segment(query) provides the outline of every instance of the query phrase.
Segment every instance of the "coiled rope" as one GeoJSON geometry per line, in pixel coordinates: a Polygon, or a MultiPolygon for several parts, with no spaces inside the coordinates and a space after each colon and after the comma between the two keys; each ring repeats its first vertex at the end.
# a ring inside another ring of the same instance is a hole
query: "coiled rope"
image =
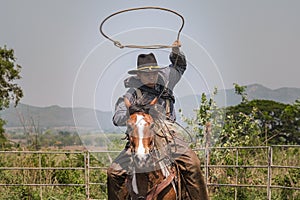
{"type": "Polygon", "coordinates": [[[128,9],[119,11],[112,14],[105,18],[100,25],[100,32],[104,37],[113,42],[114,45],[120,48],[133,48],[148,49],[152,49],[171,48],[176,47],[178,46],[170,45],[163,45],[159,44],[155,45],[131,45],[133,44],[124,45],[119,41],[114,40],[108,36],[108,35],[103,32],[103,25],[107,20],[116,15],[126,12],[138,10],[149,9],[156,9],[165,11],[170,12],[180,17],[182,22],[181,25],[180,29],[178,30],[177,39],[178,40],[179,40],[180,34],[183,28],[184,24],[184,20],[183,16],[176,12],[172,10],[164,8],[158,7],[154,7],[150,6],[152,7],[141,7],[128,9]]]}

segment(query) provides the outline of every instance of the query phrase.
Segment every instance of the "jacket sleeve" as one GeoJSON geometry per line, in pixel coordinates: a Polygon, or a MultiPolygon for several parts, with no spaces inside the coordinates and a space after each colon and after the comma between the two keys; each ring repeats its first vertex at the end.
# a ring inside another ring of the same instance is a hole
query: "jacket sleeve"
{"type": "Polygon", "coordinates": [[[129,100],[131,104],[136,101],[136,94],[135,89],[131,88],[125,93],[125,95],[124,96],[119,98],[116,103],[115,106],[115,112],[112,120],[114,125],[117,126],[126,126],[127,121],[129,117],[129,113],[124,101],[125,96],[129,100]]]}
{"type": "Polygon", "coordinates": [[[187,65],[186,59],[184,53],[180,51],[178,47],[174,47],[176,48],[172,48],[172,52],[170,54],[169,58],[171,62],[170,68],[171,67],[172,67],[178,72],[180,76],[185,72],[187,65]]]}
{"type": "Polygon", "coordinates": [[[124,101],[124,97],[120,97],[117,102],[115,106],[115,112],[112,120],[114,125],[117,126],[126,126],[126,122],[128,118],[129,115],[126,107],[124,101]]]}
{"type": "Polygon", "coordinates": [[[172,52],[170,54],[169,58],[171,62],[171,63],[168,68],[168,71],[165,76],[167,78],[168,82],[168,88],[171,90],[173,90],[175,86],[179,81],[186,70],[187,66],[187,64],[185,56],[182,52],[179,51],[179,48],[173,48],[172,52]]]}

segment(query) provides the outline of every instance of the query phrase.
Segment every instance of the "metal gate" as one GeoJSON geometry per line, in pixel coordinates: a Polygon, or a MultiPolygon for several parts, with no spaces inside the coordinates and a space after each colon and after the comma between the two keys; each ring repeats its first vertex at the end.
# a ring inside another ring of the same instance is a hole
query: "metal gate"
{"type": "MultiPolygon", "coordinates": [[[[120,152],[116,151],[92,151],[72,152],[66,151],[62,152],[54,151],[0,151],[0,186],[1,190],[6,191],[14,187],[26,187],[35,188],[35,193],[38,193],[39,199],[51,199],[47,196],[49,192],[46,188],[61,188],[59,191],[72,187],[81,189],[82,196],[77,199],[106,199],[106,169],[114,158],[120,152]],[[58,181],[57,174],[65,177],[58,181]],[[9,173],[14,173],[16,177],[9,176],[9,173]],[[76,179],[69,178],[76,174],[76,179]]],[[[295,198],[300,196],[300,181],[286,181],[290,184],[279,184],[278,180],[281,180],[281,175],[289,178],[289,171],[300,174],[300,145],[282,145],[280,146],[265,146],[243,147],[215,147],[195,149],[201,160],[203,165],[203,170],[208,188],[211,192],[211,195],[222,188],[231,188],[232,194],[232,199],[239,199],[239,190],[242,188],[254,188],[264,191],[265,199],[272,200],[272,192],[278,189],[293,191],[295,198]],[[253,177],[243,177],[246,174],[261,174],[260,180],[253,180],[253,177]],[[253,153],[261,157],[260,161],[253,160],[250,162],[253,153]],[[290,150],[293,156],[284,155],[290,150]],[[279,154],[283,154],[281,159],[277,159],[279,154]],[[226,155],[231,155],[227,162],[226,155]],[[216,160],[220,154],[220,161],[216,160]],[[253,172],[250,170],[259,170],[253,172]]],[[[290,177],[292,179],[296,177],[290,177]]],[[[52,199],[58,199],[54,197],[52,199]]]]}

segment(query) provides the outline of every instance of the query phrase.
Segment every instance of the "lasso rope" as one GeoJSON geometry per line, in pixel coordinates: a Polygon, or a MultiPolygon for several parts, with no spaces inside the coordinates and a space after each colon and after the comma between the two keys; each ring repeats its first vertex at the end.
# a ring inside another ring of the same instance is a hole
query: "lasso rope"
{"type": "Polygon", "coordinates": [[[176,47],[178,46],[170,45],[163,45],[159,44],[155,45],[131,45],[133,44],[125,45],[121,44],[121,42],[119,41],[114,40],[108,36],[108,35],[103,32],[103,25],[107,20],[116,15],[126,12],[138,10],[149,9],[156,9],[166,11],[175,14],[181,18],[182,22],[182,23],[177,35],[177,40],[179,40],[180,34],[183,28],[184,24],[184,20],[183,16],[176,12],[172,10],[164,8],[158,7],[139,7],[137,8],[133,8],[119,11],[112,14],[105,18],[100,25],[100,33],[106,38],[114,43],[114,45],[120,48],[133,48],[148,49],[152,49],[171,48],[176,47]]]}

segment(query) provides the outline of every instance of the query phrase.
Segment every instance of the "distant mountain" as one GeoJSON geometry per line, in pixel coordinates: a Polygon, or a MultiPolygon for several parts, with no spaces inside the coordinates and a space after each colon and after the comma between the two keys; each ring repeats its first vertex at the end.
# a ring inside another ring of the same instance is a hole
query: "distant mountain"
{"type": "MultiPolygon", "coordinates": [[[[16,108],[12,107],[4,110],[0,112],[0,117],[7,121],[6,128],[29,126],[33,126],[43,129],[61,129],[74,130],[74,128],[91,131],[100,130],[107,132],[118,132],[121,130],[112,124],[112,112],[107,112],[86,108],[68,108],[56,106],[42,107],[37,107],[23,104],[19,104],[16,108]]],[[[300,98],[300,88],[282,88],[274,90],[270,89],[258,84],[248,85],[246,91],[249,100],[256,99],[265,99],[285,103],[293,103],[295,100],[300,98]]],[[[187,117],[190,117],[194,115],[194,110],[199,107],[201,95],[191,95],[183,97],[177,98],[175,106],[177,112],[179,108],[183,110],[183,114],[187,117]]],[[[219,106],[228,106],[235,105],[241,102],[240,96],[236,95],[233,89],[219,91],[215,98],[219,106]]],[[[180,117],[177,116],[178,122],[180,123],[180,117]]]]}
{"type": "MultiPolygon", "coordinates": [[[[273,90],[263,86],[259,84],[253,84],[247,86],[246,90],[247,96],[249,100],[258,99],[271,100],[287,104],[291,104],[295,102],[295,100],[300,99],[300,88],[288,88],[286,87],[273,90]]],[[[235,89],[228,89],[226,90],[222,90],[218,91],[218,93],[214,98],[218,105],[218,106],[225,107],[239,104],[241,101],[241,97],[235,93],[235,89]]],[[[201,94],[197,95],[190,95],[182,97],[177,99],[176,107],[178,111],[178,108],[182,109],[184,114],[188,116],[193,114],[193,109],[198,108],[201,98],[201,94]]]]}
{"type": "Polygon", "coordinates": [[[0,112],[1,118],[5,119],[7,123],[6,123],[5,127],[21,127],[25,126],[30,127],[34,126],[41,129],[73,129],[76,127],[80,129],[87,130],[96,130],[111,131],[115,131],[116,129],[112,124],[112,112],[104,112],[92,109],[86,108],[68,108],[56,106],[57,105],[46,107],[37,107],[24,104],[20,104],[16,107],[11,107],[0,112]]]}
{"type": "MultiPolygon", "coordinates": [[[[253,84],[247,86],[246,92],[249,100],[258,99],[271,100],[287,104],[291,104],[295,102],[295,100],[300,99],[300,88],[288,88],[286,87],[273,90],[263,86],[259,84],[253,84]]],[[[231,90],[225,90],[227,97],[227,105],[235,105],[239,103],[240,103],[241,99],[239,96],[234,93],[234,89],[229,89],[231,90]]]]}

